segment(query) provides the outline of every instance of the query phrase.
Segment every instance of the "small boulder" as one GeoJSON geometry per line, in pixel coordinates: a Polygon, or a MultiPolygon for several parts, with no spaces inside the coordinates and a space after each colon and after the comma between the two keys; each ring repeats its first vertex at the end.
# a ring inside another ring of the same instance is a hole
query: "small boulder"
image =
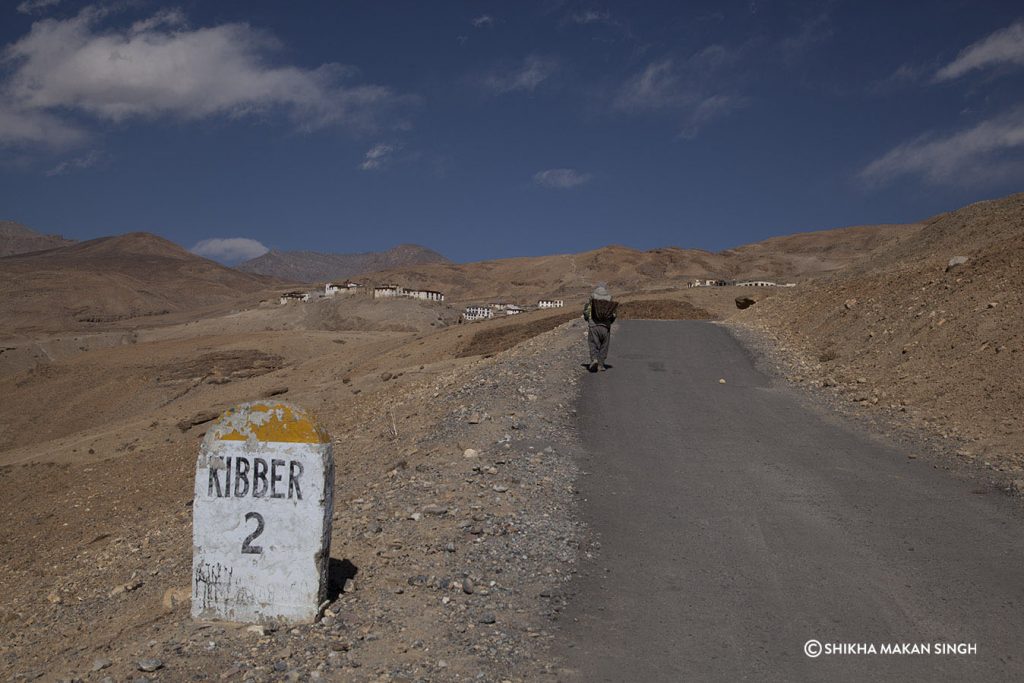
{"type": "Polygon", "coordinates": [[[161,660],[153,658],[148,658],[137,661],[137,669],[144,672],[153,672],[163,668],[163,664],[161,660]]]}
{"type": "Polygon", "coordinates": [[[969,259],[965,256],[954,256],[949,260],[944,272],[949,272],[954,269],[967,263],[969,259]]]}
{"type": "Polygon", "coordinates": [[[171,587],[166,590],[163,595],[162,602],[163,608],[168,611],[173,611],[179,606],[183,605],[187,606],[190,602],[191,594],[191,587],[171,587]]]}
{"type": "Polygon", "coordinates": [[[756,300],[751,297],[747,296],[740,296],[735,298],[735,303],[738,309],[743,310],[748,308],[756,303],[756,300]]]}

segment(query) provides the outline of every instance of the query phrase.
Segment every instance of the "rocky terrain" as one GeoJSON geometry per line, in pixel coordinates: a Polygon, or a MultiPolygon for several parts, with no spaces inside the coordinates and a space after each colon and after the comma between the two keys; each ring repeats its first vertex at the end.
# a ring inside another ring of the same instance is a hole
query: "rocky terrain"
{"type": "MultiPolygon", "coordinates": [[[[117,448],[104,445],[98,434],[62,462],[35,462],[3,467],[7,505],[23,520],[1,542],[6,560],[0,573],[0,588],[7,595],[0,618],[4,644],[0,665],[5,680],[106,680],[214,678],[240,680],[535,680],[553,670],[544,655],[580,550],[580,531],[573,517],[573,403],[583,321],[570,323],[487,359],[477,357],[443,367],[397,366],[381,374],[345,376],[299,392],[298,401],[313,406],[333,435],[337,470],[332,570],[334,599],[319,624],[288,629],[193,623],[188,614],[191,549],[191,480],[199,438],[215,413],[177,420],[155,413],[153,423],[117,448]]],[[[292,395],[289,389],[272,385],[288,373],[276,360],[250,359],[260,370],[238,380],[263,383],[269,393],[292,395]]]]}
{"type": "Polygon", "coordinates": [[[932,450],[938,466],[978,468],[992,484],[979,492],[1024,490],[1024,436],[1015,416],[1024,400],[1020,268],[1024,252],[1024,194],[902,226],[878,226],[779,238],[717,254],[669,248],[643,252],[613,246],[582,254],[464,264],[435,264],[380,272],[370,277],[446,290],[445,304],[353,296],[278,306],[282,282],[221,267],[151,235],[131,234],[0,259],[0,321],[0,490],[8,530],[0,539],[0,680],[60,680],[558,680],[562,673],[548,652],[580,556],[600,554],[575,515],[577,445],[572,405],[585,350],[579,312],[587,291],[603,279],[622,303],[621,318],[686,318],[723,320],[773,369],[806,389],[809,400],[861,415],[873,430],[905,433],[910,457],[932,450]],[[192,479],[200,440],[212,420],[234,403],[272,396],[310,408],[334,438],[336,480],[332,551],[332,601],[317,624],[292,628],[193,622],[189,617],[192,479]],[[566,307],[466,324],[458,323],[461,304],[496,300],[529,303],[548,295],[566,299],[566,307]],[[703,276],[797,278],[795,288],[685,288],[685,280],[703,276]],[[741,295],[754,302],[742,311],[734,301],[741,295]]]}
{"type": "Polygon", "coordinates": [[[844,397],[864,411],[888,414],[907,425],[919,427],[949,441],[960,460],[979,464],[1000,473],[1002,481],[1024,488],[1024,433],[1016,416],[1024,402],[1024,318],[1021,314],[1024,253],[1024,194],[978,204],[930,219],[913,238],[894,245],[836,273],[802,283],[798,291],[783,292],[737,315],[734,321],[768,340],[788,358],[792,379],[844,397]]]}
{"type": "Polygon", "coordinates": [[[246,272],[273,277],[287,282],[314,283],[351,278],[361,274],[389,269],[436,263],[449,263],[448,259],[433,250],[415,244],[403,244],[381,252],[347,253],[327,253],[312,251],[284,251],[272,250],[265,254],[239,264],[236,269],[246,272]]]}

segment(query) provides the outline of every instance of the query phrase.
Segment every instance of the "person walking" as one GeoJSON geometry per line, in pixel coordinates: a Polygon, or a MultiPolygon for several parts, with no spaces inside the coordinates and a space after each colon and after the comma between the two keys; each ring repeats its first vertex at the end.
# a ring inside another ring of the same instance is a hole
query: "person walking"
{"type": "Polygon", "coordinates": [[[616,318],[615,312],[619,303],[613,301],[611,296],[604,284],[599,284],[594,290],[590,299],[584,309],[583,317],[588,323],[588,342],[590,357],[588,368],[590,372],[607,369],[606,360],[610,343],[611,327],[616,318]]]}

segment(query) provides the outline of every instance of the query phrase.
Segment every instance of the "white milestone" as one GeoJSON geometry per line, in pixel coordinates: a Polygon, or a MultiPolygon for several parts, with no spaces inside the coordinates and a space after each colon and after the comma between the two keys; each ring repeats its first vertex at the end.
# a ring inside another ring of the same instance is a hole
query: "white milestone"
{"type": "Polygon", "coordinates": [[[197,462],[193,510],[193,544],[192,617],[197,619],[255,622],[313,623],[326,596],[333,503],[333,457],[330,439],[303,410],[287,403],[258,402],[241,405],[228,411],[205,435],[197,462]]]}

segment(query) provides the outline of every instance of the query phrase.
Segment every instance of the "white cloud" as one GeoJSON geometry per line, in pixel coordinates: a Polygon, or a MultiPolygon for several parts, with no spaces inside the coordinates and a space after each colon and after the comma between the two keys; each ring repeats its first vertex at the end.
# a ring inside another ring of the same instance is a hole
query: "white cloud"
{"type": "MultiPolygon", "coordinates": [[[[72,111],[115,122],[136,118],[172,117],[189,121],[219,115],[241,117],[273,110],[285,111],[299,128],[306,130],[332,125],[372,129],[386,113],[409,100],[380,85],[349,85],[355,69],[331,63],[312,69],[272,65],[272,57],[280,45],[272,36],[241,23],[190,29],[179,11],[164,11],[124,28],[100,27],[111,12],[88,7],[72,19],[45,19],[35,22],[27,35],[5,48],[1,61],[10,75],[0,86],[0,96],[19,117],[54,118],[56,112],[72,111]]],[[[17,137],[18,125],[10,124],[0,136],[17,137]]],[[[20,138],[31,143],[38,138],[30,131],[20,138]]]]}
{"type": "Polygon", "coordinates": [[[933,79],[938,82],[954,79],[975,70],[998,65],[1007,65],[1024,66],[1024,22],[1018,22],[999,30],[963,49],[955,60],[938,70],[933,79]]]}
{"type": "Polygon", "coordinates": [[[495,23],[495,19],[492,15],[484,14],[471,19],[471,24],[476,28],[484,28],[493,27],[495,23]]]}
{"type": "Polygon", "coordinates": [[[378,143],[369,149],[365,154],[364,159],[360,165],[360,169],[366,171],[372,171],[381,170],[391,162],[392,156],[399,148],[396,144],[378,143]]]}
{"type": "Polygon", "coordinates": [[[88,136],[83,130],[48,113],[28,111],[0,103],[0,147],[28,144],[43,146],[58,149],[70,147],[83,142],[88,136]]]}
{"type": "Polygon", "coordinates": [[[555,189],[570,189],[584,184],[590,181],[591,175],[569,168],[558,168],[540,171],[533,176],[534,182],[543,187],[555,189]]]}
{"type": "Polygon", "coordinates": [[[16,8],[19,13],[26,14],[30,14],[43,11],[60,3],[61,0],[24,0],[16,8]]]}
{"type": "Polygon", "coordinates": [[[268,248],[260,242],[250,238],[237,237],[235,238],[213,238],[202,240],[192,247],[191,252],[207,258],[228,263],[236,263],[258,257],[268,252],[268,248]]]}
{"type": "Polygon", "coordinates": [[[522,64],[514,68],[506,70],[495,70],[484,77],[483,84],[485,88],[499,94],[517,91],[533,91],[543,82],[551,77],[558,71],[559,63],[553,58],[536,55],[530,55],[524,59],[522,64]]]}
{"type": "Polygon", "coordinates": [[[943,137],[929,134],[898,146],[866,166],[859,174],[860,179],[872,184],[881,184],[902,176],[918,176],[933,184],[966,185],[993,179],[999,171],[1019,167],[1006,164],[1006,155],[1024,147],[1024,107],[1002,116],[984,121],[970,128],[943,137]]]}
{"type": "Polygon", "coordinates": [[[613,102],[613,108],[630,113],[666,111],[673,112],[680,118],[682,137],[693,137],[701,126],[746,105],[748,98],[724,91],[726,80],[720,74],[737,60],[738,55],[720,45],[711,45],[681,63],[669,58],[649,63],[644,69],[627,80],[619,90],[613,102]]]}
{"type": "Polygon", "coordinates": [[[104,161],[105,155],[97,150],[94,150],[85,155],[66,160],[61,162],[46,172],[45,175],[50,177],[64,174],[72,171],[86,169],[94,166],[104,161]]]}

